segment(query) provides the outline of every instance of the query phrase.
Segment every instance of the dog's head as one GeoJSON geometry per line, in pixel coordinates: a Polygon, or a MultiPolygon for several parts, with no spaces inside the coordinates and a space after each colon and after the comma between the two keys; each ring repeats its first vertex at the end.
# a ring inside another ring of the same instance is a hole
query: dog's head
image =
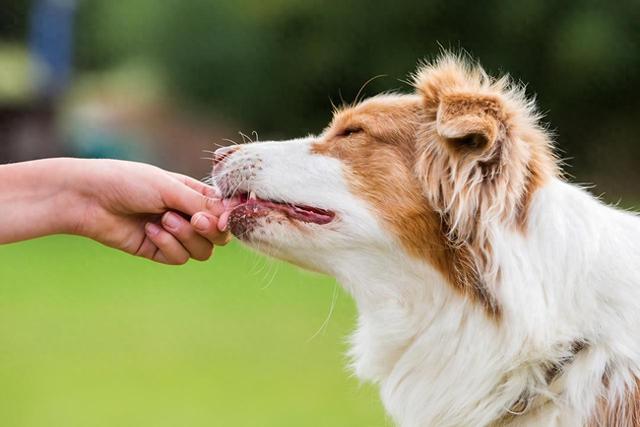
{"type": "Polygon", "coordinates": [[[402,95],[390,94],[377,96],[335,112],[332,122],[320,135],[285,141],[256,143],[222,149],[217,152],[213,174],[216,182],[226,196],[239,195],[241,203],[230,215],[230,228],[237,237],[258,249],[305,267],[333,274],[336,263],[353,252],[373,257],[399,252],[433,268],[457,289],[480,302],[494,315],[500,311],[486,282],[499,276],[496,266],[492,265],[488,228],[498,224],[506,229],[525,232],[528,206],[533,194],[557,170],[548,137],[538,125],[532,102],[526,99],[521,88],[506,78],[492,79],[479,67],[469,65],[458,57],[444,56],[433,63],[421,67],[414,77],[415,94],[402,95]]]}

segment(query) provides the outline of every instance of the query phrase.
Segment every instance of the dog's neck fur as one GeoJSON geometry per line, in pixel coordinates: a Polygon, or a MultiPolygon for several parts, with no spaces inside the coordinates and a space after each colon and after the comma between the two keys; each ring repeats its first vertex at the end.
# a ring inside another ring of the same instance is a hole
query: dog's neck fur
{"type": "Polygon", "coordinates": [[[518,425],[584,425],[595,420],[600,395],[618,401],[634,391],[640,361],[628,357],[623,350],[633,347],[629,354],[640,354],[636,340],[622,331],[637,330],[629,327],[629,322],[640,328],[640,320],[632,305],[640,296],[634,272],[627,272],[629,264],[640,265],[640,254],[631,244],[640,236],[629,237],[629,252],[612,251],[611,245],[625,245],[619,238],[626,220],[637,228],[637,218],[606,208],[582,191],[556,179],[539,191],[531,207],[530,222],[526,233],[496,228],[492,244],[498,264],[512,269],[501,269],[501,281],[490,285],[500,300],[508,302],[501,320],[491,319],[482,308],[455,292],[437,272],[419,260],[409,260],[401,250],[385,247],[354,251],[335,263],[335,275],[354,296],[359,310],[358,328],[353,337],[351,354],[355,371],[359,377],[380,383],[383,402],[390,414],[403,426],[518,425]],[[634,318],[621,319],[616,313],[633,313],[634,318]],[[590,215],[573,215],[586,210],[590,215]]]}

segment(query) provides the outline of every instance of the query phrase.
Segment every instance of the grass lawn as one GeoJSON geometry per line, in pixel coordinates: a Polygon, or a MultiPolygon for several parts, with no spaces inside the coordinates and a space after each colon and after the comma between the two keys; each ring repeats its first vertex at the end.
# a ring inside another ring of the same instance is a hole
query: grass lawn
{"type": "Polygon", "coordinates": [[[266,260],[234,244],[218,250],[213,260],[205,263],[192,262],[182,267],[167,267],[118,253],[81,238],[59,236],[0,247],[0,426],[84,427],[313,426],[388,426],[374,387],[362,385],[346,371],[345,340],[355,321],[353,304],[332,279],[300,271],[287,265],[266,260]],[[335,296],[335,306],[328,322],[323,326],[335,296]]]}

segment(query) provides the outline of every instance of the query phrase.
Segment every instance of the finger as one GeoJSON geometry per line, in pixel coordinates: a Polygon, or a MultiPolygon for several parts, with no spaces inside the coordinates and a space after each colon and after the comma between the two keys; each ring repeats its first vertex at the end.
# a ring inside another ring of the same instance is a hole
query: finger
{"type": "Polygon", "coordinates": [[[229,210],[224,211],[219,218],[218,223],[218,228],[221,232],[225,232],[228,231],[228,222],[231,211],[229,210]]]}
{"type": "Polygon", "coordinates": [[[162,198],[167,208],[179,211],[190,216],[200,211],[207,211],[216,216],[220,215],[224,210],[224,206],[221,200],[204,195],[190,187],[181,181],[175,180],[173,185],[162,188],[162,198]]]}
{"type": "Polygon", "coordinates": [[[158,248],[150,239],[146,234],[142,243],[135,254],[136,255],[150,260],[154,260],[155,255],[158,250],[158,248]]]}
{"type": "Polygon", "coordinates": [[[213,244],[208,240],[196,232],[190,222],[185,219],[176,213],[172,212],[167,212],[162,218],[162,224],[164,228],[174,236],[189,253],[191,257],[197,260],[202,261],[209,259],[213,250],[213,244]]]}
{"type": "Polygon", "coordinates": [[[209,241],[216,245],[226,245],[231,239],[230,233],[224,231],[220,231],[218,227],[218,218],[205,212],[197,212],[191,219],[191,223],[196,232],[197,232],[209,241]]]}
{"type": "Polygon", "coordinates": [[[196,191],[208,197],[221,199],[221,195],[219,189],[216,187],[212,186],[188,176],[177,173],[172,173],[173,176],[186,185],[196,191]]]}
{"type": "Polygon", "coordinates": [[[146,223],[145,230],[146,235],[149,239],[158,249],[153,255],[151,259],[158,262],[174,265],[180,265],[186,263],[190,257],[188,252],[174,236],[155,223],[146,223]]]}
{"type": "Polygon", "coordinates": [[[241,199],[238,197],[234,197],[232,198],[223,200],[223,204],[225,211],[219,216],[218,223],[218,229],[222,232],[228,232],[228,222],[231,212],[234,208],[242,203],[241,199]]]}

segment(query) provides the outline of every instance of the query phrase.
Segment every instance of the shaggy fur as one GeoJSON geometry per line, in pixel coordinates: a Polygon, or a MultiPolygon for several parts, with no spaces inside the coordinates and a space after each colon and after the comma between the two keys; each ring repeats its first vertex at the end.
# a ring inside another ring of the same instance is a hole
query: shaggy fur
{"type": "Polygon", "coordinates": [[[580,188],[562,181],[547,132],[541,127],[532,101],[507,77],[492,79],[479,67],[449,54],[419,68],[414,77],[415,94],[386,94],[337,111],[323,134],[290,141],[256,143],[219,151],[213,175],[225,195],[243,194],[243,203],[230,214],[231,229],[242,241],[268,254],[336,277],[354,297],[360,314],[350,353],[357,376],[378,383],[386,410],[400,426],[639,426],[640,331],[640,222],[636,216],[607,207],[580,188]]]}

